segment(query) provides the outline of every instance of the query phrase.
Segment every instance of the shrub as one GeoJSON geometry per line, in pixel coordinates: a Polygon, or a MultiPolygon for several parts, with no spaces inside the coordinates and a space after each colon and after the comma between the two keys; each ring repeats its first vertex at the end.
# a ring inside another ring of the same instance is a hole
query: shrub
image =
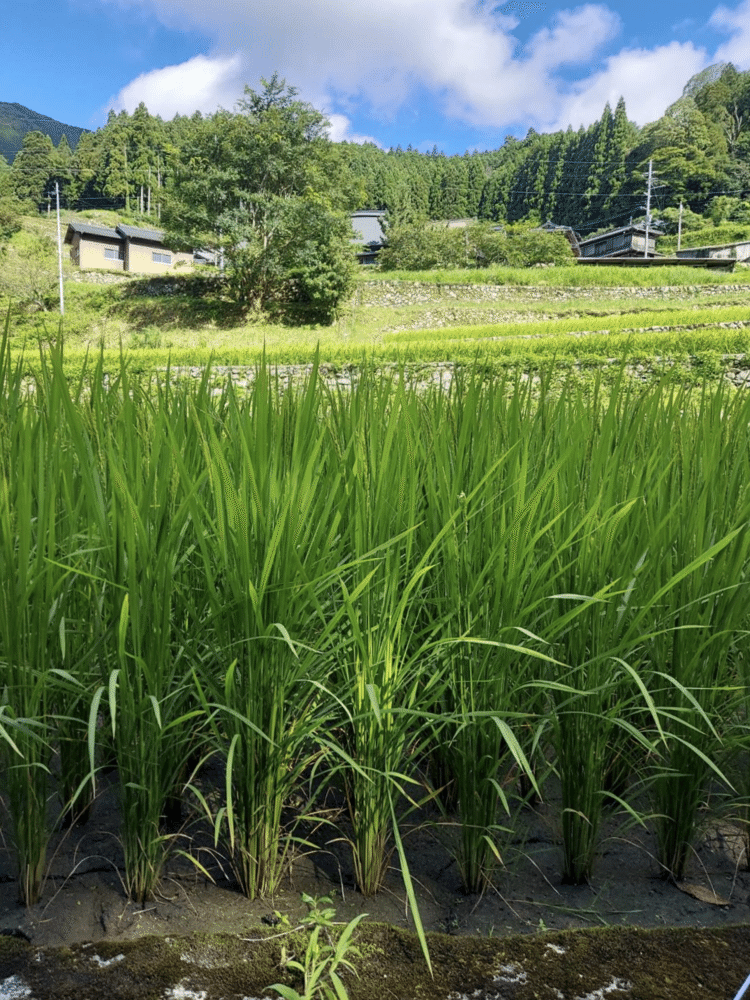
{"type": "Polygon", "coordinates": [[[506,231],[485,221],[460,228],[450,228],[440,224],[431,226],[418,223],[396,227],[389,233],[387,246],[382,250],[380,261],[383,269],[426,270],[441,268],[481,268],[493,265],[525,267],[543,263],[562,265],[575,263],[570,246],[565,238],[558,235],[527,228],[506,231]]]}

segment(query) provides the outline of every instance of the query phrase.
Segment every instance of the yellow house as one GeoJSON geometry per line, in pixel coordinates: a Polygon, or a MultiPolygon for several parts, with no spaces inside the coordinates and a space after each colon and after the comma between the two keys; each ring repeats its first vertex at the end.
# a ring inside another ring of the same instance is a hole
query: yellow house
{"type": "Polygon", "coordinates": [[[174,252],[163,245],[163,231],[147,229],[120,224],[114,228],[76,221],[68,224],[64,243],[70,244],[70,260],[80,268],[117,270],[148,274],[158,274],[170,270],[177,264],[193,264],[193,253],[174,252]]]}

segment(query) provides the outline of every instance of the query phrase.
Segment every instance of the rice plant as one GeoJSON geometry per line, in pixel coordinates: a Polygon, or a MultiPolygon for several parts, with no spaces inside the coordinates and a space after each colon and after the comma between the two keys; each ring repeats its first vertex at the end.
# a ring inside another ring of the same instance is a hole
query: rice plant
{"type": "Polygon", "coordinates": [[[537,674],[532,664],[546,655],[533,632],[547,612],[543,599],[554,585],[554,568],[544,553],[544,537],[558,516],[549,507],[555,466],[546,466],[544,453],[532,454],[535,416],[529,388],[473,378],[465,385],[460,382],[448,399],[432,398],[430,407],[433,419],[430,461],[425,469],[425,536],[440,538],[435,558],[441,572],[428,594],[427,614],[442,620],[445,635],[461,638],[442,652],[447,679],[438,709],[443,721],[432,737],[431,758],[447,813],[457,812],[460,833],[452,841],[466,891],[479,892],[500,856],[499,811],[510,812],[505,787],[513,771],[528,776],[535,723],[535,695],[525,682],[537,674]],[[515,436],[522,425],[528,430],[525,439],[515,436]]]}
{"type": "Polygon", "coordinates": [[[322,601],[338,551],[339,522],[337,474],[326,469],[322,426],[316,419],[318,391],[314,372],[303,394],[281,394],[277,383],[261,368],[246,407],[230,401],[222,427],[200,424],[206,487],[193,495],[193,521],[202,531],[197,541],[205,600],[203,639],[205,653],[195,677],[203,704],[212,714],[215,745],[226,760],[226,805],[217,819],[217,836],[223,825],[238,882],[248,898],[273,895],[288,864],[294,843],[282,823],[282,810],[320,750],[315,732],[326,727],[330,706],[321,696],[326,663],[314,646],[324,627],[322,601]]]}
{"type": "Polygon", "coordinates": [[[140,900],[153,893],[168,853],[178,848],[180,797],[188,775],[209,753],[221,760],[226,774],[221,804],[194,787],[248,897],[273,895],[297,847],[312,851],[300,822],[333,786],[345,803],[340,835],[350,843],[355,881],[365,895],[379,891],[393,863],[413,901],[404,821],[432,799],[440,802],[466,890],[481,891],[501,858],[519,773],[546,798],[545,773],[554,768],[560,782],[564,880],[578,883],[592,877],[606,805],[655,827],[663,871],[672,879],[683,875],[707,796],[717,786],[737,803],[726,765],[747,747],[747,683],[741,645],[747,629],[748,404],[741,394],[660,384],[637,390],[621,370],[578,391],[551,366],[535,381],[476,365],[456,375],[450,391],[411,389],[402,370],[361,368],[351,390],[327,391],[315,365],[304,386],[291,385],[261,361],[251,388],[213,391],[210,370],[197,383],[138,377],[123,358],[107,379],[102,356],[69,382],[60,350],[39,359],[40,375],[28,393],[6,346],[0,353],[0,655],[5,803],[11,816],[23,899],[31,902],[40,892],[55,783],[68,816],[85,815],[103,744],[117,770],[127,893],[140,900]],[[646,787],[657,819],[635,806],[646,787]]]}
{"type": "Polygon", "coordinates": [[[727,781],[721,768],[736,735],[730,722],[737,717],[744,694],[732,664],[732,651],[747,625],[747,570],[750,547],[747,530],[750,507],[747,431],[749,412],[746,398],[724,392],[701,393],[692,411],[679,398],[671,412],[669,474],[660,481],[664,492],[654,495],[655,528],[659,533],[661,559],[654,569],[654,579],[661,584],[660,605],[668,588],[670,604],[659,611],[659,627],[650,644],[649,655],[664,706],[664,727],[670,740],[665,769],[655,779],[654,792],[660,860],[665,877],[681,879],[698,829],[699,810],[712,780],[727,781]]]}
{"type": "Polygon", "coordinates": [[[53,665],[62,619],[65,590],[69,582],[55,565],[60,556],[58,483],[61,464],[59,396],[55,393],[39,410],[19,390],[19,372],[10,372],[6,337],[0,349],[2,360],[2,408],[0,418],[3,433],[0,454],[0,686],[3,716],[14,727],[13,740],[4,740],[4,783],[18,868],[20,902],[30,906],[39,899],[44,871],[49,830],[47,813],[52,745],[53,665]]]}
{"type": "MultiPolygon", "coordinates": [[[[95,724],[102,701],[108,707],[113,755],[118,769],[126,889],[131,898],[142,901],[153,894],[172,838],[161,833],[160,820],[184,769],[191,731],[189,724],[200,710],[189,701],[189,643],[181,592],[182,563],[190,551],[184,542],[190,522],[186,503],[181,499],[170,430],[171,408],[167,397],[156,406],[147,387],[131,383],[124,365],[116,384],[105,393],[96,374],[88,404],[89,421],[82,420],[83,410],[68,400],[68,426],[75,451],[87,501],[86,514],[95,533],[95,541],[87,551],[90,558],[86,571],[89,580],[99,581],[94,611],[100,618],[96,631],[105,638],[97,654],[101,683],[92,699],[89,714],[89,741],[91,764],[95,724]]],[[[70,555],[80,560],[80,551],[70,555]]]]}

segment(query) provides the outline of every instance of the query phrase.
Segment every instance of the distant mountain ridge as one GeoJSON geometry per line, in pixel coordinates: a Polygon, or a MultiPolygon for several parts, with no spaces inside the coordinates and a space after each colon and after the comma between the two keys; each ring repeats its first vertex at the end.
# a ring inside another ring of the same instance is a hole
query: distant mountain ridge
{"type": "Polygon", "coordinates": [[[39,131],[49,136],[56,147],[64,133],[71,147],[75,149],[81,135],[89,129],[65,124],[47,116],[38,113],[18,103],[9,103],[0,101],[0,154],[11,164],[22,144],[24,136],[31,131],[39,131]]]}

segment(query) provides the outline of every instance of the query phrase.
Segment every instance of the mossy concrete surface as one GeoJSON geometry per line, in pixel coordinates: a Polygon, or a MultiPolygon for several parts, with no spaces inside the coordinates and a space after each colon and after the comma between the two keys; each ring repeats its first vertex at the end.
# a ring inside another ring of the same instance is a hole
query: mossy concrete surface
{"type": "MultiPolygon", "coordinates": [[[[493,939],[428,935],[434,977],[428,973],[416,938],[408,932],[386,925],[362,925],[356,939],[362,955],[356,960],[358,977],[347,976],[346,984],[351,1000],[558,1000],[619,1000],[732,1000],[750,970],[750,925],[715,929],[669,929],[657,930],[606,928],[493,939]]],[[[304,940],[270,934],[266,937],[242,938],[230,934],[164,938],[151,937],[120,943],[111,941],[57,949],[38,948],[15,939],[0,939],[0,1000],[248,1000],[275,995],[266,987],[281,980],[299,988],[302,984],[282,968],[282,948],[302,958],[304,940]]]]}

